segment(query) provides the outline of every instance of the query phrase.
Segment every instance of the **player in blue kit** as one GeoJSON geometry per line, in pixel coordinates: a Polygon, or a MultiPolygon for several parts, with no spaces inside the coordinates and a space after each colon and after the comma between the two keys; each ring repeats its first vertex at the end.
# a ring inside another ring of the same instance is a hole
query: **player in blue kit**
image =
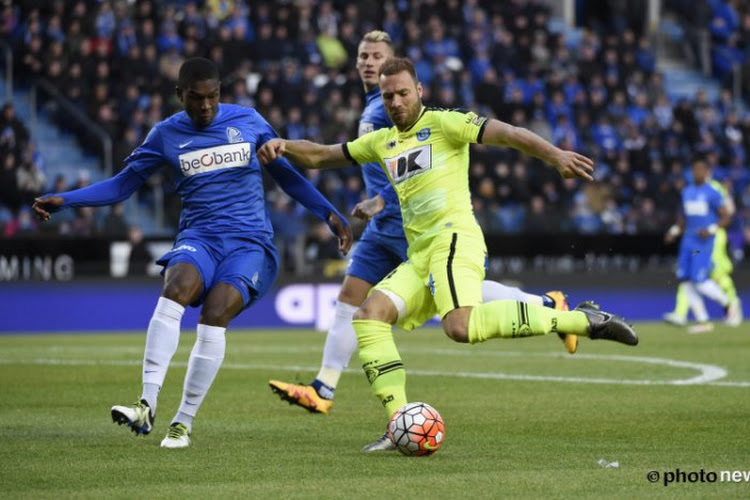
{"type": "MultiPolygon", "coordinates": [[[[355,249],[338,297],[333,323],[326,337],[321,367],[315,379],[310,384],[293,384],[277,380],[269,381],[270,388],[283,399],[316,413],[328,413],[332,406],[335,390],[341,375],[357,348],[357,340],[352,324],[353,314],[363,302],[372,288],[403,262],[407,260],[407,243],[403,228],[399,201],[391,184],[378,162],[361,165],[368,199],[354,207],[353,215],[370,220],[355,249]]],[[[372,31],[364,35],[358,47],[357,68],[366,93],[366,105],[359,122],[359,136],[394,125],[384,109],[379,86],[379,69],[385,60],[394,55],[390,36],[382,31],[372,31]]],[[[487,280],[483,286],[483,297],[486,301],[512,299],[562,309],[569,308],[562,292],[549,292],[543,296],[534,295],[487,280]]],[[[578,339],[576,335],[563,335],[562,339],[568,352],[573,353],[577,350],[578,339]]]]}
{"type": "Polygon", "coordinates": [[[710,298],[729,310],[726,316],[731,317],[738,314],[738,302],[730,303],[729,299],[716,282],[709,278],[713,267],[712,258],[715,235],[719,227],[726,227],[730,219],[722,193],[708,182],[710,175],[710,169],[705,159],[698,157],[693,161],[692,169],[693,183],[685,187],[682,192],[682,216],[677,224],[671,227],[665,239],[669,243],[682,233],[677,266],[677,279],[687,296],[697,323],[690,328],[690,333],[702,333],[713,330],[701,295],[710,298]]]}
{"type": "MultiPolygon", "coordinates": [[[[192,422],[221,365],[225,351],[225,332],[230,320],[265,294],[278,274],[279,256],[272,242],[273,230],[266,212],[261,168],[255,155],[258,148],[276,135],[271,126],[253,109],[219,103],[220,81],[217,67],[208,59],[192,58],[181,65],[176,92],[184,110],[155,125],[145,140],[125,161],[126,167],[114,177],[82,189],[43,196],[34,202],[33,209],[42,220],[49,220],[52,213],[64,208],[113,204],[128,198],[152,174],[166,166],[176,173],[176,189],[183,203],[177,238],[173,249],[157,261],[164,267],[164,287],[148,327],[143,364],[143,390],[141,400],[132,406],[114,406],[111,410],[113,421],[128,426],[136,434],[146,435],[152,430],[159,392],[179,341],[181,319],[186,306],[202,306],[195,343],[189,359],[181,404],[160,446],[167,448],[184,448],[190,445],[192,422]]],[[[351,230],[343,217],[287,162],[277,162],[267,170],[286,192],[327,223],[339,239],[340,250],[347,254],[352,242],[351,230]]]]}

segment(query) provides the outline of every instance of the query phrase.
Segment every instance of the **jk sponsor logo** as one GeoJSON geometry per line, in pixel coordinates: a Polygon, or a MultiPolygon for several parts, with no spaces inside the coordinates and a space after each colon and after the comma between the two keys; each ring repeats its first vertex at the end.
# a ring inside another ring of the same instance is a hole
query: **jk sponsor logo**
{"type": "Polygon", "coordinates": [[[195,151],[179,155],[179,164],[184,176],[189,176],[205,173],[227,168],[242,167],[248,165],[251,159],[251,145],[247,142],[230,144],[195,151]]]}
{"type": "Polygon", "coordinates": [[[393,180],[397,184],[411,177],[430,170],[432,157],[431,152],[431,145],[428,144],[423,146],[406,151],[396,157],[390,158],[384,158],[384,162],[393,180]]]}

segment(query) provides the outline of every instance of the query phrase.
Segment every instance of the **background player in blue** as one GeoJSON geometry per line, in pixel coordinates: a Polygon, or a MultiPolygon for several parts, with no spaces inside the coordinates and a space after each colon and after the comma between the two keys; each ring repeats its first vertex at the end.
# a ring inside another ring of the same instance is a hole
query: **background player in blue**
{"type": "MultiPolygon", "coordinates": [[[[197,339],[189,359],[181,405],[161,445],[166,448],[189,447],[192,422],[221,365],[225,351],[225,331],[230,321],[267,291],[277,276],[279,257],[272,243],[273,231],[265,208],[262,173],[254,152],[277,134],[255,110],[233,105],[219,104],[220,82],[216,66],[207,59],[193,58],[181,65],[176,93],[185,110],[155,125],[143,143],[125,160],[126,166],[117,176],[83,189],[49,195],[37,199],[33,207],[39,217],[48,221],[51,212],[70,207],[108,205],[127,199],[151,174],[166,166],[177,173],[176,189],[184,202],[175,247],[158,261],[165,269],[164,287],[148,328],[143,365],[143,392],[139,402],[131,406],[114,406],[111,411],[114,422],[128,425],[136,434],[148,434],[152,429],[159,391],[164,381],[170,361],[178,346],[181,318],[187,305],[202,306],[197,332],[197,339]]],[[[284,190],[329,225],[338,237],[341,251],[347,253],[352,242],[351,231],[344,219],[290,164],[275,163],[268,171],[284,190]]]]}
{"type": "MultiPolygon", "coordinates": [[[[325,341],[321,369],[311,384],[293,384],[276,380],[269,381],[270,388],[283,399],[317,413],[328,413],[332,405],[335,389],[341,375],[357,348],[357,340],[352,324],[353,314],[364,301],[371,288],[407,259],[407,244],[403,229],[399,202],[394,190],[379,164],[373,163],[361,166],[368,199],[356,205],[352,215],[370,220],[355,249],[338,297],[334,319],[325,341]]],[[[379,87],[379,70],[383,62],[394,54],[391,39],[386,32],[376,30],[365,34],[358,47],[357,68],[366,93],[366,104],[359,123],[359,136],[394,125],[384,109],[379,87]]],[[[495,282],[485,281],[483,288],[483,298],[487,301],[509,299],[567,309],[566,297],[560,292],[549,292],[543,296],[533,295],[495,282]]],[[[563,339],[569,352],[574,353],[577,347],[577,336],[569,335],[563,339]]]]}
{"type": "Polygon", "coordinates": [[[714,327],[708,320],[708,315],[701,295],[716,301],[725,308],[729,306],[729,299],[716,282],[710,279],[714,241],[714,236],[719,226],[724,227],[729,223],[730,217],[725,205],[722,193],[709,183],[710,169],[705,159],[698,157],[693,161],[692,170],[693,182],[682,190],[682,216],[676,225],[670,228],[665,240],[669,243],[682,233],[677,266],[677,278],[686,293],[697,322],[689,331],[694,334],[709,331],[714,327]]]}

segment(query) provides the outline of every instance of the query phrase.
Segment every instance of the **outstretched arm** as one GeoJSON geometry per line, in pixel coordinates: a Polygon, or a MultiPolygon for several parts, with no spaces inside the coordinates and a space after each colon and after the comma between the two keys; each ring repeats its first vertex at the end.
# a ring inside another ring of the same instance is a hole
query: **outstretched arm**
{"type": "Polygon", "coordinates": [[[345,256],[350,249],[353,242],[352,230],[344,217],[310,184],[308,180],[293,168],[286,159],[281,158],[269,164],[267,170],[282,189],[290,196],[300,203],[318,218],[327,223],[332,232],[336,235],[339,241],[339,249],[345,256]]]}
{"type": "Polygon", "coordinates": [[[348,167],[357,164],[345,155],[343,144],[323,145],[304,140],[270,139],[256,152],[260,163],[267,164],[284,156],[294,164],[302,167],[311,169],[348,167]]]}
{"type": "Polygon", "coordinates": [[[85,206],[99,206],[115,204],[126,199],[143,184],[144,180],[133,168],[125,168],[116,176],[80,189],[66,192],[45,195],[36,199],[32,207],[37,216],[44,221],[48,221],[51,217],[51,213],[67,208],[85,206]]]}
{"type": "Polygon", "coordinates": [[[123,201],[141,186],[150,175],[160,169],[164,163],[162,136],[158,125],[153,127],[142,144],[137,148],[125,159],[126,167],[114,177],[77,190],[45,195],[36,199],[32,207],[37,216],[44,221],[49,220],[52,213],[65,208],[84,206],[100,206],[113,204],[123,201]]]}
{"type": "Polygon", "coordinates": [[[481,138],[483,144],[511,147],[554,166],[564,178],[579,177],[588,180],[593,180],[592,176],[594,161],[576,152],[563,150],[555,146],[528,129],[517,127],[495,119],[489,119],[485,125],[481,138]]]}

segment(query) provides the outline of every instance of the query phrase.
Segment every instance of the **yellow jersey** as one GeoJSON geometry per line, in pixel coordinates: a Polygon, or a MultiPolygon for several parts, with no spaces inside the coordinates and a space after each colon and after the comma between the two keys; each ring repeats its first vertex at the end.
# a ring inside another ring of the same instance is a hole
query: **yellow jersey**
{"type": "Polygon", "coordinates": [[[374,131],[344,145],[343,150],[348,159],[357,165],[373,162],[379,163],[385,172],[394,188],[400,203],[405,234],[409,245],[409,255],[426,247],[434,235],[444,228],[482,235],[474,216],[469,187],[469,143],[480,143],[487,119],[474,113],[423,107],[417,121],[406,130],[399,131],[395,126],[374,131]]]}

